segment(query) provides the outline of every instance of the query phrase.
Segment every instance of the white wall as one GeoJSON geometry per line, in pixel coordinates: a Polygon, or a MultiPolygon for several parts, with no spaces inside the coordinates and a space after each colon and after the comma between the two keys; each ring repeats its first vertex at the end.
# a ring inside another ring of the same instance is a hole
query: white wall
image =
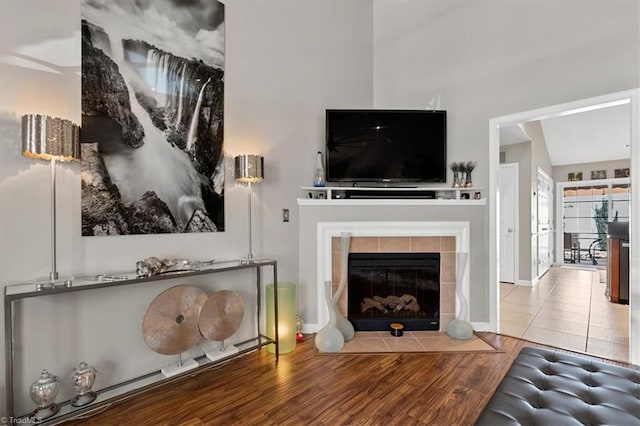
{"type": "Polygon", "coordinates": [[[552,173],[552,167],[543,130],[540,121],[535,121],[524,123],[522,125],[523,131],[531,138],[532,160],[531,171],[532,191],[537,187],[537,179],[538,175],[537,171],[538,167],[544,170],[550,177],[552,173]]]}
{"type": "MultiPolygon", "coordinates": [[[[256,237],[258,246],[253,253],[278,259],[281,279],[296,282],[298,275],[297,197],[303,197],[300,187],[312,185],[317,151],[324,151],[325,108],[369,108],[372,104],[372,6],[369,0],[343,2],[336,0],[317,2],[259,1],[228,1],[226,11],[227,57],[225,119],[225,150],[232,155],[256,151],[265,155],[265,182],[254,186],[259,201],[254,218],[258,223],[256,237]],[[291,223],[282,223],[282,208],[290,209],[291,223]]],[[[227,218],[236,214],[233,210],[227,209],[227,218]]],[[[245,225],[238,232],[246,233],[245,225]]]]}
{"type": "MultiPolygon", "coordinates": [[[[225,152],[230,157],[242,153],[257,153],[265,155],[266,181],[254,187],[254,253],[279,260],[278,279],[296,282],[298,275],[297,199],[301,186],[311,184],[316,151],[323,147],[325,107],[372,107],[372,5],[369,0],[308,2],[226,1],[225,152]],[[291,223],[281,223],[282,207],[291,209],[291,223]]],[[[2,247],[0,254],[0,284],[4,285],[48,276],[50,270],[49,229],[49,165],[20,156],[20,117],[27,113],[45,113],[80,121],[80,0],[3,0],[0,6],[1,47],[0,78],[0,232],[2,247]],[[58,75],[12,65],[6,55],[32,53],[35,45],[42,45],[51,58],[69,57],[58,75]],[[60,46],[50,42],[62,38],[60,46]]],[[[44,367],[66,380],[73,366],[83,359],[98,368],[98,388],[145,371],[151,371],[171,362],[170,358],[155,354],[143,344],[140,331],[142,317],[152,298],[169,286],[188,283],[173,279],[162,283],[35,299],[20,304],[16,316],[20,347],[16,357],[26,361],[16,364],[18,412],[24,412],[33,408],[26,389],[44,367]]],[[[236,259],[248,253],[247,188],[233,183],[231,162],[227,160],[226,203],[226,232],[217,234],[98,237],[80,237],[80,168],[77,164],[58,167],[58,269],[61,274],[94,274],[135,269],[135,261],[151,256],[196,259],[236,259]]],[[[252,306],[252,273],[207,276],[188,282],[209,290],[233,288],[243,295],[249,313],[252,306]]],[[[237,336],[247,338],[253,324],[249,318],[237,336]]],[[[0,374],[4,378],[4,362],[0,362],[0,374]]],[[[0,396],[7,391],[1,381],[0,396]]],[[[60,397],[70,396],[66,389],[60,397]]]]}
{"type": "MultiPolygon", "coordinates": [[[[488,187],[489,138],[488,123],[491,118],[628,89],[639,87],[639,2],[554,2],[432,1],[374,0],[374,103],[377,107],[432,108],[448,109],[448,161],[477,160],[478,164],[474,172],[474,185],[488,187]]],[[[486,270],[478,283],[487,299],[471,301],[486,306],[475,312],[488,311],[489,297],[488,269],[490,256],[487,250],[485,262],[486,270]]],[[[494,203],[493,194],[489,194],[488,205],[494,203]]]]}

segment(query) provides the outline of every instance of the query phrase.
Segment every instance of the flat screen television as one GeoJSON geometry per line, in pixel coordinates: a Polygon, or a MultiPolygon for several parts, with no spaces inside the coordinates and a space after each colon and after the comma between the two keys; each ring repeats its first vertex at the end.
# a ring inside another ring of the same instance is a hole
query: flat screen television
{"type": "Polygon", "coordinates": [[[406,182],[423,183],[430,182],[437,183],[446,182],[446,111],[440,110],[363,110],[329,109],[326,112],[326,180],[336,182],[373,182],[396,183],[406,182]]]}

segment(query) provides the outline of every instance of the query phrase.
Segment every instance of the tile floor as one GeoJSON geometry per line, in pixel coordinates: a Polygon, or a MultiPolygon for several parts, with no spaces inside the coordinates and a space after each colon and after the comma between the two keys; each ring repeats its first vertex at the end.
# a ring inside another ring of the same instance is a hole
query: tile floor
{"type": "Polygon", "coordinates": [[[460,352],[483,351],[495,351],[495,348],[481,339],[474,335],[470,340],[458,340],[450,338],[446,333],[435,331],[405,331],[402,336],[398,337],[391,336],[389,332],[373,332],[357,332],[351,341],[346,342],[341,352],[360,353],[410,352],[460,352]]]}
{"type": "Polygon", "coordinates": [[[620,361],[629,362],[629,306],[607,302],[605,295],[606,283],[602,282],[600,271],[574,269],[553,266],[535,286],[522,286],[506,283],[500,283],[500,333],[562,348],[586,353],[620,361]]]}

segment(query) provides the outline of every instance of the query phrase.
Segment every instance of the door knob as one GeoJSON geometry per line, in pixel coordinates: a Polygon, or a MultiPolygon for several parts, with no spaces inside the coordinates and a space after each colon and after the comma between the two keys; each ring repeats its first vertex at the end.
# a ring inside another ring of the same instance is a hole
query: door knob
{"type": "Polygon", "coordinates": [[[508,233],[512,233],[513,231],[513,229],[512,228],[508,228],[507,232],[508,230],[508,233]]]}

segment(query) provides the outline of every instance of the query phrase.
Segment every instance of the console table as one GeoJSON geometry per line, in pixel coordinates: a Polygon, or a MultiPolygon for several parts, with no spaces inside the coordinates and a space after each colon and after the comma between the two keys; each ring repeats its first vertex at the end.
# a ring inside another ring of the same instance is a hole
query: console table
{"type": "MultiPolygon", "coordinates": [[[[13,306],[22,299],[55,295],[113,287],[148,283],[157,281],[239,270],[256,269],[256,292],[257,298],[256,321],[256,337],[234,344],[238,349],[237,353],[216,361],[211,361],[203,355],[195,359],[200,364],[197,368],[165,379],[159,370],[96,391],[98,396],[94,402],[82,407],[73,407],[69,401],[60,402],[60,411],[55,415],[37,424],[45,424],[70,419],[97,409],[107,401],[112,402],[155,387],[204,371],[230,359],[269,344],[275,344],[274,356],[277,363],[279,350],[278,345],[278,327],[274,327],[274,338],[268,337],[260,332],[260,311],[262,288],[262,268],[272,267],[274,290],[274,324],[278,323],[277,282],[277,261],[261,259],[248,263],[237,261],[220,261],[201,269],[167,273],[145,277],[139,277],[132,273],[75,278],[69,287],[62,283],[55,285],[46,282],[6,285],[4,293],[6,384],[6,402],[7,416],[15,422],[14,397],[14,341],[13,306]]],[[[23,420],[28,420],[29,415],[22,415],[23,420]]]]}

